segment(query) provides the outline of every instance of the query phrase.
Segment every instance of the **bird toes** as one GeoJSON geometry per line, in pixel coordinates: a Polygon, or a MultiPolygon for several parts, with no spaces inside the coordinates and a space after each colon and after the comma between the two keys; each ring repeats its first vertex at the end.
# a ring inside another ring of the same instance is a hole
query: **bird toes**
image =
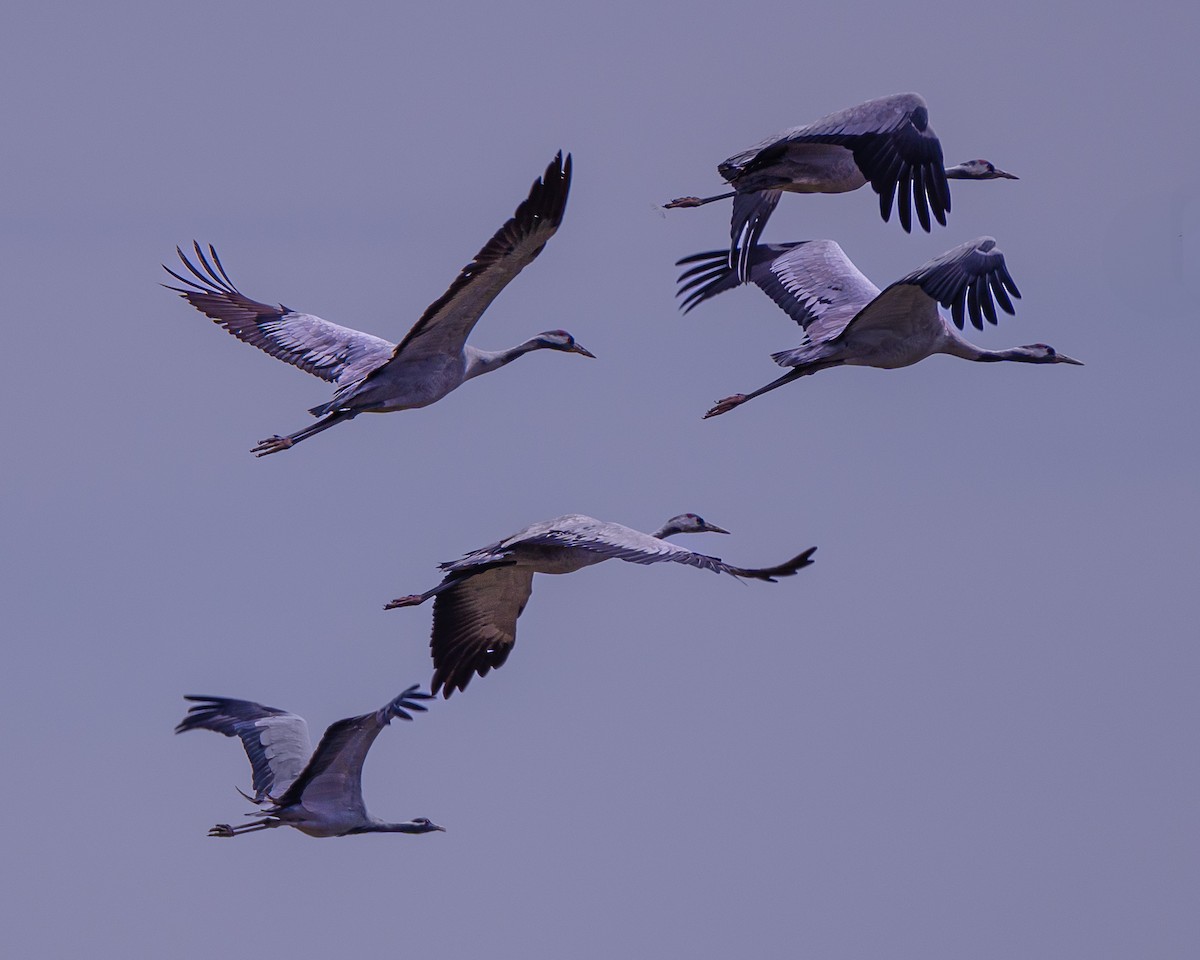
{"type": "Polygon", "coordinates": [[[731,410],[743,403],[748,399],[746,395],[742,394],[736,394],[719,401],[705,413],[703,419],[718,416],[731,410]]]}
{"type": "Polygon", "coordinates": [[[422,604],[424,598],[420,595],[410,595],[404,597],[396,598],[384,605],[384,609],[388,610],[400,607],[422,604]]]}
{"type": "Polygon", "coordinates": [[[293,441],[289,438],[276,435],[259,442],[251,451],[257,458],[288,449],[293,445],[293,441]]]}
{"type": "Polygon", "coordinates": [[[691,196],[677,198],[662,205],[664,209],[691,207],[701,206],[702,202],[699,197],[691,196]]]}
{"type": "Polygon", "coordinates": [[[232,827],[228,824],[217,824],[208,831],[208,836],[213,837],[232,837],[235,835],[232,827]]]}

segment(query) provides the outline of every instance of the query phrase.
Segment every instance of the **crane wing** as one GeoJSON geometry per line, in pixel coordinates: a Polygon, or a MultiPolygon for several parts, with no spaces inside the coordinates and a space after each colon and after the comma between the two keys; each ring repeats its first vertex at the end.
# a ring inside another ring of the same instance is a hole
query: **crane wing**
{"type": "Polygon", "coordinates": [[[326,321],[318,317],[290,310],[281,304],[273,306],[247,298],[230,281],[213,247],[209,247],[211,262],[197,243],[193,243],[199,268],[177,247],[177,252],[183,264],[196,280],[189,279],[164,266],[167,273],[191,289],[167,286],[238,338],[289,364],[339,386],[340,391],[358,382],[391,358],[394,345],[386,340],[326,321]]]}
{"type": "Polygon", "coordinates": [[[738,281],[742,283],[749,282],[750,276],[752,251],[759,241],[767,222],[777,205],[782,194],[781,190],[759,190],[746,192],[737,191],[733,201],[730,235],[731,245],[726,257],[728,263],[736,272],[738,281]]]}
{"type": "Polygon", "coordinates": [[[312,751],[306,721],[295,714],[249,701],[208,696],[186,696],[195,703],[175,729],[176,734],[193,729],[205,729],[241,739],[252,767],[254,800],[260,802],[286,791],[304,769],[312,751]]]}
{"type": "Polygon", "coordinates": [[[464,691],[474,673],[482,677],[505,662],[515,642],[516,623],[531,595],[534,570],[511,565],[492,567],[458,582],[437,594],[434,604],[432,633],[430,645],[435,671],[432,683],[433,694],[441,690],[447,699],[455,689],[464,691]]]}
{"type": "Polygon", "coordinates": [[[365,805],[362,797],[361,770],[369,749],[380,732],[396,717],[406,720],[413,719],[409,711],[423,712],[427,709],[416,701],[430,698],[429,694],[419,692],[417,685],[413,685],[379,710],[360,716],[339,720],[328,727],[306,767],[276,803],[281,808],[300,802],[313,811],[334,806],[342,810],[351,809],[365,816],[365,805]]]}
{"type": "Polygon", "coordinates": [[[984,319],[993,324],[997,323],[996,303],[1008,314],[1016,312],[1010,297],[1020,298],[1020,294],[1007,269],[1004,256],[993,238],[984,236],[960,245],[928,262],[918,269],[890,285],[851,322],[857,331],[874,323],[887,324],[889,315],[898,309],[910,309],[915,288],[920,290],[924,296],[950,310],[955,324],[961,330],[964,326],[964,316],[968,315],[976,329],[982,330],[984,319]]]}
{"type": "Polygon", "coordinates": [[[940,142],[930,126],[926,101],[914,92],[871,100],[788,131],[722,163],[720,171],[728,180],[772,164],[800,144],[833,144],[852,150],[855,163],[879,197],[881,216],[888,222],[895,201],[903,230],[911,232],[913,203],[923,230],[931,230],[930,214],[944,226],[951,203],[940,142]]]}
{"type": "Polygon", "coordinates": [[[641,564],[675,562],[715,572],[771,581],[777,576],[789,576],[810,563],[811,549],[784,564],[770,568],[741,568],[726,563],[719,558],[690,551],[667,541],[619,524],[576,515],[545,522],[546,529],[527,533],[522,537],[521,544],[548,544],[585,550],[604,559],[618,559],[641,564]]]}
{"type": "MultiPolygon", "coordinates": [[[[806,331],[809,341],[820,342],[836,336],[862,309],[879,295],[879,289],[859,271],[836,242],[829,240],[814,240],[778,245],[761,245],[754,248],[750,258],[750,279],[806,331]]],[[[696,305],[738,285],[734,271],[728,267],[724,251],[709,251],[682,259],[676,265],[697,264],[679,276],[680,288],[677,295],[687,294],[682,306],[685,313],[696,305]]]]}
{"type": "Polygon", "coordinates": [[[561,224],[569,192],[572,168],[571,155],[564,160],[561,151],[533,184],[529,195],[518,207],[512,218],[504,224],[465,267],[443,295],[428,308],[395,349],[393,356],[407,360],[432,355],[455,355],[461,352],[473,327],[493,300],[521,270],[536,258],[561,224]]]}

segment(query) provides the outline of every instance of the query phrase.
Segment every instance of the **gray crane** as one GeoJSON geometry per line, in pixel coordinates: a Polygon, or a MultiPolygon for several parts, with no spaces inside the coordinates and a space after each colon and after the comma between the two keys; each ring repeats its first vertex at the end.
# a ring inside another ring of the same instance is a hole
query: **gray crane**
{"type": "Polygon", "coordinates": [[[530,598],[534,573],[565,574],[614,558],[645,565],[669,561],[743,578],[774,582],[777,577],[791,576],[812,562],[813,546],[780,566],[759,569],[736,567],[711,556],[695,553],[667,542],[664,538],[678,533],[729,533],[689,512],[672,518],[654,533],[649,535],[623,525],[574,514],[535,523],[509,537],[465,555],[462,559],[439,565],[446,575],[440,584],[425,593],[398,598],[387,604],[385,609],[418,605],[435,596],[431,648],[435,670],[431,690],[448,698],[455,689],[464,691],[474,673],[482,677],[505,662],[515,642],[516,622],[530,598]]]}
{"type": "MultiPolygon", "coordinates": [[[[723,398],[705,414],[705,418],[716,416],[798,378],[838,365],[861,365],[889,369],[908,366],[939,352],[980,362],[999,361],[1083,364],[1042,343],[995,351],[982,349],[960,336],[966,313],[979,331],[984,321],[997,323],[996,302],[1007,314],[1015,313],[1010,297],[1021,297],[993,237],[982,237],[954,248],[880,291],[864,276],[833,240],[816,240],[777,245],[758,245],[750,252],[751,280],[804,329],[805,339],[801,346],[773,354],[773,360],[792,371],[756,391],[723,398]],[[953,327],[938,310],[939,304],[952,311],[953,327]]],[[[712,251],[683,258],[676,265],[696,264],[679,276],[683,312],[739,284],[724,251],[712,251]]]]}
{"type": "Polygon", "coordinates": [[[257,457],[276,453],[363,412],[381,413],[423,407],[439,400],[471,378],[496,370],[530,351],[548,349],[594,357],[563,329],[544,332],[505,351],[484,351],[465,343],[483,312],[512,279],[541,252],[562,221],[570,185],[572,164],[559,153],[532,187],[527,198],[398,344],[278,305],[274,306],[247,298],[232,284],[213,246],[209,246],[210,261],[196,242],[197,267],[177,248],[178,255],[194,281],[164,266],[168,273],[191,289],[167,286],[238,338],[337,386],[332,400],[308,411],[321,420],[288,436],[272,436],[251,449],[257,457]]]}
{"type": "Polygon", "coordinates": [[[187,696],[194,704],[174,732],[202,729],[240,738],[252,765],[254,796],[242,795],[261,808],[267,816],[239,827],[219,823],[209,831],[209,836],[226,837],[287,825],[315,838],[378,832],[419,834],[445,830],[424,817],[398,823],[385,822],[368,814],[362,797],[361,772],[366,755],[381,730],[394,718],[413,719],[409,711],[426,711],[418,701],[432,698],[414,684],[378,711],[337,721],[328,727],[315,752],[311,748],[306,721],[295,714],[249,701],[216,697],[187,696]]]}
{"type": "Polygon", "coordinates": [[[928,106],[920,94],[906,93],[871,100],[824,117],[812,123],[785,131],[723,161],[717,171],[735,190],[709,198],[681,197],[663,205],[667,208],[697,206],[733,197],[729,261],[743,283],[749,280],[749,252],[756,244],[783,191],[802,193],[841,193],[856,190],[869,182],[879,196],[882,218],[889,221],[894,200],[903,230],[911,232],[913,203],[921,226],[927,232],[931,230],[930,211],[942,226],[952,205],[947,179],[1019,179],[981,158],[944,169],[941,143],[929,125],[928,106]]]}

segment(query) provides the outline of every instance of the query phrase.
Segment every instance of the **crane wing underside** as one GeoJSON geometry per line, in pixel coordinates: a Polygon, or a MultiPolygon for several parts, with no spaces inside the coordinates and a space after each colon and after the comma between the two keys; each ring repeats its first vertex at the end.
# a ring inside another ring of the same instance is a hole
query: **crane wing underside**
{"type": "Polygon", "coordinates": [[[177,248],[180,259],[195,279],[189,279],[163,266],[171,276],[187,285],[188,289],[170,286],[193,306],[241,340],[312,375],[339,385],[339,392],[347,390],[390,359],[395,346],[389,341],[306,314],[253,300],[243,295],[230,281],[213,247],[207,257],[198,244],[194,244],[199,267],[195,265],[177,248]]]}
{"type": "Polygon", "coordinates": [[[230,737],[237,736],[241,741],[252,766],[252,785],[256,803],[281,794],[300,776],[313,752],[305,720],[297,715],[250,701],[216,697],[187,696],[194,704],[176,728],[176,733],[192,729],[207,729],[230,737]]]}
{"type": "Polygon", "coordinates": [[[434,602],[433,623],[430,645],[435,671],[431,688],[435,694],[441,689],[447,698],[455,690],[464,690],[473,675],[483,676],[506,661],[516,640],[516,623],[531,596],[534,570],[506,564],[492,568],[465,579],[437,595],[434,602]]]}
{"type": "MultiPolygon", "coordinates": [[[[750,279],[784,311],[803,328],[811,341],[820,342],[836,337],[863,307],[879,295],[879,289],[861,273],[836,242],[829,240],[815,240],[779,245],[760,245],[753,251],[750,279]]],[[[737,279],[727,265],[722,263],[725,253],[714,251],[685,258],[679,264],[698,263],[681,275],[679,294],[689,293],[682,305],[685,312],[701,302],[737,285],[737,279]]]]}
{"type": "Polygon", "coordinates": [[[384,726],[375,712],[361,716],[337,721],[326,730],[309,763],[300,776],[277,801],[280,808],[296,803],[301,803],[315,811],[323,804],[336,804],[341,808],[352,809],[365,814],[361,785],[361,768],[369,749],[384,726]]]}

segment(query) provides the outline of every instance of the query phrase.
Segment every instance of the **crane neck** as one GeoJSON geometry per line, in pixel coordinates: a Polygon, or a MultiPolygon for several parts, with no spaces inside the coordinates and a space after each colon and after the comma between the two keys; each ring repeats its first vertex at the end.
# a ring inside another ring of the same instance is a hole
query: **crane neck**
{"type": "Polygon", "coordinates": [[[464,374],[464,381],[500,368],[529,352],[539,349],[546,348],[546,344],[536,338],[533,338],[506,350],[494,351],[486,351],[467,345],[464,349],[466,360],[466,368],[464,374]]]}
{"type": "Polygon", "coordinates": [[[943,332],[937,351],[968,360],[977,361],[992,361],[1010,359],[1015,359],[1005,355],[1010,351],[989,351],[978,346],[965,339],[958,331],[945,317],[941,316],[943,332]]]}
{"type": "Polygon", "coordinates": [[[948,323],[944,321],[945,333],[938,351],[969,360],[980,362],[992,362],[1007,361],[1033,363],[1053,362],[1043,354],[1033,353],[1030,347],[1016,347],[1000,350],[986,350],[966,340],[948,323]]]}
{"type": "Polygon", "coordinates": [[[372,817],[368,823],[349,831],[350,834],[356,834],[380,832],[389,832],[413,834],[418,834],[428,832],[428,828],[424,825],[411,822],[404,822],[394,823],[378,820],[372,817]]]}

